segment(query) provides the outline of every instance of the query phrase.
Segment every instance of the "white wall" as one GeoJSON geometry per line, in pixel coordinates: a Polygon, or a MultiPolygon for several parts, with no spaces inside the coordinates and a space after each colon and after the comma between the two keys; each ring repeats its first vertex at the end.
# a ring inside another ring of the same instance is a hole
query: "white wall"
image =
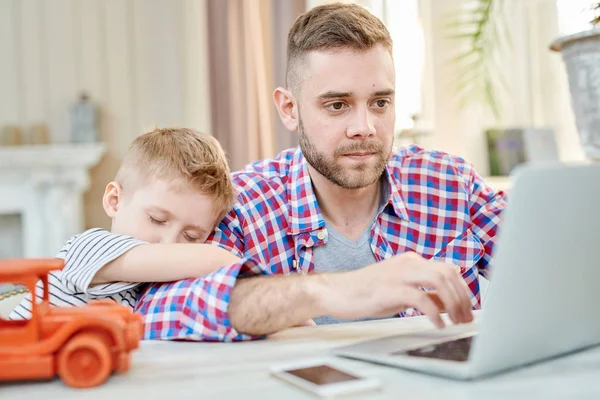
{"type": "Polygon", "coordinates": [[[140,132],[153,126],[184,125],[210,133],[210,111],[207,55],[206,0],[0,0],[0,126],[16,124],[24,127],[41,122],[48,124],[52,142],[65,142],[69,140],[69,121],[68,108],[84,90],[102,107],[101,125],[102,139],[108,146],[108,154],[92,174],[92,188],[86,196],[86,220],[88,226],[109,226],[100,202],[105,185],[114,175],[130,141],[140,132]]]}

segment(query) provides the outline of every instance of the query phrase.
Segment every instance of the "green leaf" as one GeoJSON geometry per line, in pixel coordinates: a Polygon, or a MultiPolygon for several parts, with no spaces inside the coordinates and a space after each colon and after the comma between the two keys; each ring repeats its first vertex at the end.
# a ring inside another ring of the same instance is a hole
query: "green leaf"
{"type": "Polygon", "coordinates": [[[465,49],[447,61],[459,72],[452,81],[456,95],[457,103],[461,107],[478,104],[483,106],[489,110],[495,118],[500,119],[502,111],[499,96],[500,91],[508,91],[509,87],[507,83],[502,70],[497,64],[497,55],[510,45],[510,37],[502,7],[503,0],[472,0],[466,2],[458,14],[453,12],[448,18],[448,23],[444,25],[447,32],[446,38],[457,43],[459,47],[465,49]]]}

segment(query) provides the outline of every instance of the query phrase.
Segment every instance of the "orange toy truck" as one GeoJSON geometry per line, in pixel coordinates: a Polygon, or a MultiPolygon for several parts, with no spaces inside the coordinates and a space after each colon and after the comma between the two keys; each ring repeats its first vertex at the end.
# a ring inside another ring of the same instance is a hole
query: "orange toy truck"
{"type": "Polygon", "coordinates": [[[28,320],[7,320],[0,318],[0,381],[39,379],[49,379],[58,375],[64,383],[72,387],[81,388],[93,387],[104,383],[113,372],[125,372],[131,367],[131,351],[138,347],[142,334],[141,316],[110,300],[98,300],[81,307],[50,307],[49,300],[48,273],[64,267],[63,260],[53,259],[10,259],[0,261],[0,283],[19,283],[25,285],[31,293],[35,293],[36,284],[40,279],[43,284],[43,299],[32,300],[32,317],[28,320]]]}

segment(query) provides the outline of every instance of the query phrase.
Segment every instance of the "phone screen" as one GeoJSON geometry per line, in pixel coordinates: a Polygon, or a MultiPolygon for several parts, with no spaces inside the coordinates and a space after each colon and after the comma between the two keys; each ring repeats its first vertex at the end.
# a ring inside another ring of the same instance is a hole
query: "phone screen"
{"type": "Polygon", "coordinates": [[[338,370],[327,365],[319,365],[316,366],[291,370],[286,370],[285,372],[310,382],[316,385],[324,385],[343,382],[361,379],[357,377],[338,370]]]}

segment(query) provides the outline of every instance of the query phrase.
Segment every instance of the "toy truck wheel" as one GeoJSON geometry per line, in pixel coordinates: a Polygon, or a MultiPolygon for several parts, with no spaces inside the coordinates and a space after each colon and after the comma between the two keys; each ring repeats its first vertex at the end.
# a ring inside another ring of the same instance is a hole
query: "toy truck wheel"
{"type": "Polygon", "coordinates": [[[116,368],[117,372],[122,373],[124,373],[128,371],[131,367],[131,353],[129,352],[125,352],[120,354],[119,355],[118,360],[116,368]]]}
{"type": "Polygon", "coordinates": [[[65,384],[72,387],[79,388],[84,388],[93,387],[104,383],[112,371],[112,367],[111,354],[105,343],[97,335],[86,333],[81,333],[70,339],[60,351],[57,359],[58,374],[65,384]]]}

